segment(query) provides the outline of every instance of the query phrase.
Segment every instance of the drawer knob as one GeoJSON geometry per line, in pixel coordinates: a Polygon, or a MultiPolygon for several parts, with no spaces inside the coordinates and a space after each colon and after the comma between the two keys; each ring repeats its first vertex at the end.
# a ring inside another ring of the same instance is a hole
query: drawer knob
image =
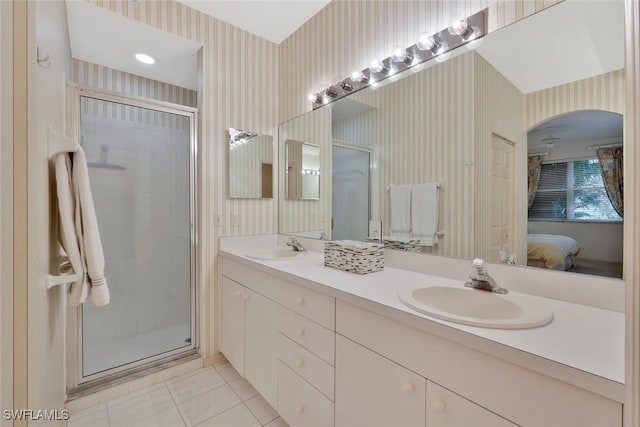
{"type": "Polygon", "coordinates": [[[414,392],[415,391],[415,387],[414,385],[410,383],[406,383],[403,387],[403,391],[407,394],[410,394],[414,392]]]}
{"type": "Polygon", "coordinates": [[[240,290],[236,290],[235,293],[236,296],[239,297],[243,294],[242,293],[240,290]]]}
{"type": "Polygon", "coordinates": [[[243,299],[245,300],[249,300],[249,295],[250,294],[246,293],[243,295],[243,299]]]}
{"type": "Polygon", "coordinates": [[[304,361],[303,359],[299,359],[296,361],[296,365],[298,368],[302,368],[304,365],[304,361]]]}
{"type": "Polygon", "coordinates": [[[303,305],[304,303],[305,302],[303,297],[297,297],[296,299],[296,303],[299,305],[303,305]]]}
{"type": "Polygon", "coordinates": [[[445,402],[444,401],[440,399],[437,399],[433,401],[432,406],[435,412],[440,413],[444,413],[446,408],[445,402]]]}
{"type": "Polygon", "coordinates": [[[305,335],[305,329],[303,328],[299,328],[297,332],[297,335],[301,337],[305,335]]]}
{"type": "Polygon", "coordinates": [[[298,404],[295,409],[296,413],[300,414],[304,412],[304,408],[303,405],[299,404],[298,404]]]}

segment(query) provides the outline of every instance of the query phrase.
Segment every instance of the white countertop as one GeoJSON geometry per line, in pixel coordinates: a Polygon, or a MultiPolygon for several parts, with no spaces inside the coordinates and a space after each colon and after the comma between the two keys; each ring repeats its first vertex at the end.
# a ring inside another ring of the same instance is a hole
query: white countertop
{"type": "Polygon", "coordinates": [[[247,258],[244,254],[255,249],[274,247],[277,236],[252,236],[221,239],[220,248],[222,255],[279,276],[324,293],[392,318],[396,320],[486,352],[617,400],[623,401],[624,389],[625,317],[622,313],[530,295],[526,296],[543,303],[553,312],[554,321],[542,327],[514,330],[481,328],[454,323],[421,314],[404,305],[397,297],[398,291],[415,289],[431,285],[462,287],[464,282],[385,266],[383,271],[364,275],[360,275],[331,268],[324,266],[323,253],[306,252],[302,257],[290,260],[261,261],[247,258]]]}

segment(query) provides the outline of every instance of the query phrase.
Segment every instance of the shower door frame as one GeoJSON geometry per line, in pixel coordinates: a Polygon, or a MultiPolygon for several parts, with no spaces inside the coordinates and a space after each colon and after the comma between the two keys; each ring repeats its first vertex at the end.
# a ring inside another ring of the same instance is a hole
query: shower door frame
{"type": "Polygon", "coordinates": [[[199,306],[199,280],[198,269],[199,249],[197,240],[198,232],[197,218],[199,208],[197,200],[198,188],[198,171],[197,108],[81,85],[67,82],[65,89],[68,111],[66,123],[67,129],[71,129],[76,140],[80,141],[81,103],[82,97],[183,116],[189,118],[190,124],[189,134],[190,138],[189,170],[190,204],[190,324],[191,341],[190,345],[162,353],[86,376],[83,375],[82,306],[70,307],[67,311],[67,392],[82,386],[93,384],[123,375],[129,371],[143,369],[147,366],[152,366],[197,352],[200,343],[199,306]]]}

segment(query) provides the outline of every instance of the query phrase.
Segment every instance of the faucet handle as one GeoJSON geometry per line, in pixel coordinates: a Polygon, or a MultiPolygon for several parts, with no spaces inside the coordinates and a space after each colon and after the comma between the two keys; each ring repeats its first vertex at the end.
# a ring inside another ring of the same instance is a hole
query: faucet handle
{"type": "Polygon", "coordinates": [[[472,265],[475,270],[475,274],[479,276],[485,276],[487,275],[486,264],[485,260],[484,260],[480,258],[477,258],[472,261],[472,265]]]}

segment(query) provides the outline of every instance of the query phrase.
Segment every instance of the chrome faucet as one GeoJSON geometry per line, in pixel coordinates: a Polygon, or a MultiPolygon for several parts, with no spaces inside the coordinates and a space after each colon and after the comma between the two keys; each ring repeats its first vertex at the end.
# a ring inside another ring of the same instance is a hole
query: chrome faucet
{"type": "Polygon", "coordinates": [[[286,245],[292,247],[293,251],[302,252],[306,252],[306,248],[296,239],[292,236],[290,236],[290,240],[286,243],[286,245]]]}
{"type": "Polygon", "coordinates": [[[472,261],[472,265],[475,271],[469,276],[470,280],[463,285],[466,287],[493,292],[500,294],[507,294],[508,290],[497,285],[495,281],[487,272],[485,262],[483,259],[477,258],[472,261]]]}

